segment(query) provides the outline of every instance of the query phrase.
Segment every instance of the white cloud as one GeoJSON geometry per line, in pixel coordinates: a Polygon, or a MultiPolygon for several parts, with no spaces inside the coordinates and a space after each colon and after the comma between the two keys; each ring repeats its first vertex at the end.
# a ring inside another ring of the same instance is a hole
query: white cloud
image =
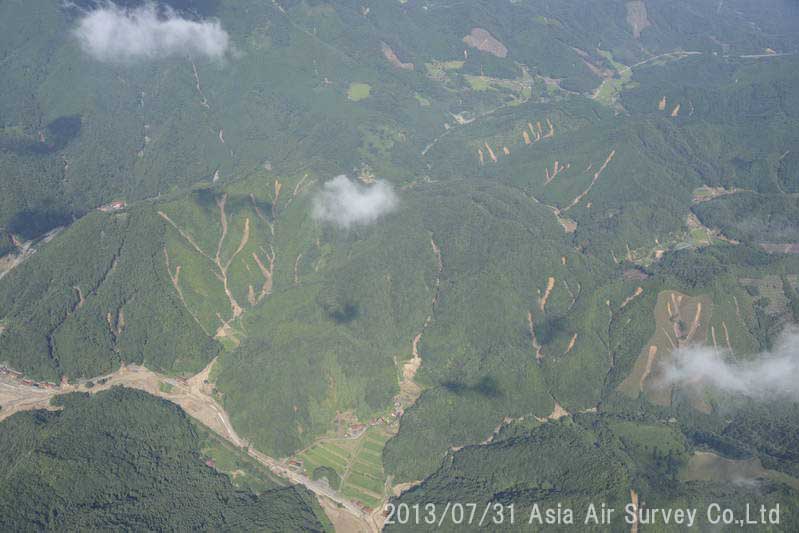
{"type": "Polygon", "coordinates": [[[194,21],[182,18],[170,9],[161,16],[153,3],[133,9],[124,9],[108,2],[103,7],[87,12],[79,21],[74,33],[85,52],[98,60],[108,62],[127,62],[144,59],[157,59],[180,54],[197,54],[213,59],[222,59],[229,48],[229,36],[218,20],[194,21]]]}
{"type": "Polygon", "coordinates": [[[340,175],[325,183],[322,189],[313,200],[313,218],[347,228],[356,224],[369,224],[395,209],[398,202],[397,196],[389,184],[380,180],[370,185],[362,185],[351,180],[344,175],[340,175]]]}
{"type": "Polygon", "coordinates": [[[773,351],[760,354],[755,358],[742,361],[734,361],[728,351],[721,351],[705,346],[696,346],[679,349],[674,354],[674,362],[665,368],[664,385],[707,385],[724,392],[760,400],[782,399],[799,400],[799,330],[789,330],[782,335],[773,351]]]}

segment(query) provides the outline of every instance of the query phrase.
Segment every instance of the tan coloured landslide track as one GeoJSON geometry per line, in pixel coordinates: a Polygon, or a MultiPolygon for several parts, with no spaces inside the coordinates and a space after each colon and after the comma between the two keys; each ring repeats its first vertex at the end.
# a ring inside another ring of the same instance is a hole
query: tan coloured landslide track
{"type": "MultiPolygon", "coordinates": [[[[269,264],[269,268],[266,267],[256,252],[251,253],[265,280],[262,286],[260,294],[257,299],[256,303],[261,301],[265,297],[272,293],[275,258],[274,249],[270,246],[271,252],[266,255],[267,260],[269,264]]],[[[295,284],[298,282],[295,264],[295,284]]],[[[298,256],[297,263],[299,260],[298,256]]]]}
{"type": "Polygon", "coordinates": [[[233,259],[243,248],[249,238],[249,219],[246,220],[245,229],[242,240],[239,247],[227,263],[223,265],[221,257],[221,252],[228,230],[228,226],[225,208],[227,198],[227,194],[223,194],[217,201],[217,205],[220,211],[220,221],[222,229],[222,233],[217,245],[216,255],[214,261],[219,271],[220,276],[223,283],[223,289],[229,301],[233,318],[238,318],[243,312],[243,310],[234,297],[229,287],[229,281],[227,273],[228,268],[233,259]]]}
{"type": "Polygon", "coordinates": [[[250,193],[249,196],[251,200],[254,210],[257,216],[265,223],[266,223],[270,230],[270,232],[274,237],[274,226],[267,218],[260,209],[257,204],[254,194],[250,193]]]}
{"type": "Polygon", "coordinates": [[[419,352],[419,343],[425,331],[432,321],[432,313],[438,301],[438,296],[440,285],[440,277],[443,270],[443,262],[440,248],[435,242],[431,237],[430,244],[436,259],[436,264],[437,270],[434,284],[433,297],[431,303],[431,314],[427,316],[420,332],[413,338],[411,346],[412,357],[402,365],[402,379],[400,383],[400,392],[399,399],[403,409],[413,404],[421,394],[422,389],[414,380],[416,374],[423,362],[419,352]]]}
{"type": "Polygon", "coordinates": [[[545,307],[551,294],[556,282],[555,278],[550,276],[547,280],[547,285],[544,294],[539,301],[539,307],[542,312],[545,312],[545,307]]]}
{"type": "Polygon", "coordinates": [[[638,515],[637,511],[639,503],[639,498],[637,492],[633,489],[631,489],[630,492],[631,503],[635,511],[634,516],[633,523],[630,528],[631,533],[638,533],[638,515]]]}
{"type": "Polygon", "coordinates": [[[722,321],[722,326],[724,330],[726,343],[729,351],[732,352],[732,350],[729,333],[726,323],[726,322],[722,321]]]}
{"type": "Polygon", "coordinates": [[[384,42],[381,42],[381,50],[384,56],[389,62],[393,66],[400,69],[405,70],[414,70],[414,64],[410,63],[402,62],[398,57],[392,48],[384,42]]]}
{"type": "Polygon", "coordinates": [[[363,525],[363,531],[376,532],[380,529],[374,516],[367,515],[352,501],[333,491],[330,487],[291,470],[281,462],[258,451],[238,436],[231,424],[227,414],[210,394],[213,386],[206,382],[217,359],[213,359],[201,372],[186,380],[159,374],[137,365],[124,366],[112,374],[91,379],[95,386],[88,388],[85,382],[77,385],[64,385],[51,389],[42,389],[22,384],[5,376],[0,376],[0,421],[16,412],[35,409],[53,409],[48,402],[55,396],[72,392],[82,392],[95,393],[117,386],[139,389],[177,404],[188,414],[239,448],[246,448],[246,453],[267,467],[273,473],[295,484],[303,485],[320,498],[327,498],[337,503],[340,511],[348,513],[354,521],[363,525]],[[168,393],[161,390],[162,382],[172,387],[168,393]]]}
{"type": "Polygon", "coordinates": [[[667,100],[665,96],[664,95],[660,101],[659,100],[658,106],[658,110],[660,111],[664,111],[666,107],[667,103],[667,100]]]}
{"type": "MultiPolygon", "coordinates": [[[[209,260],[215,267],[214,275],[221,283],[231,309],[231,318],[225,320],[218,312],[217,315],[221,324],[214,335],[219,338],[229,336],[233,333],[231,322],[243,315],[244,310],[234,297],[229,286],[229,281],[228,271],[233,262],[245,248],[249,242],[251,229],[251,221],[249,217],[245,217],[241,238],[236,249],[227,259],[223,260],[222,254],[225,241],[228,236],[229,226],[226,210],[227,192],[216,199],[216,204],[219,210],[221,233],[213,257],[202,249],[188,232],[179,227],[166,213],[159,210],[158,214],[174,228],[191,246],[198,253],[209,260]]],[[[251,305],[254,297],[256,303],[272,292],[272,277],[274,266],[274,250],[271,256],[267,256],[271,267],[267,270],[254,252],[253,255],[265,279],[260,295],[256,298],[251,289],[248,293],[248,301],[251,305]]],[[[164,252],[170,277],[184,307],[188,308],[179,285],[180,265],[173,274],[170,267],[168,254],[165,248],[164,252]]],[[[250,198],[257,215],[269,226],[271,233],[275,232],[273,226],[259,209],[254,196],[250,193],[250,198]]],[[[280,188],[277,180],[275,188],[278,195],[280,188]]],[[[195,320],[199,322],[196,316],[189,310],[195,320]]]]}
{"type": "Polygon", "coordinates": [[[528,327],[531,338],[531,343],[532,347],[535,352],[536,361],[539,362],[543,359],[542,346],[538,343],[534,328],[534,321],[532,312],[528,310],[527,319],[528,323],[528,327]]]}
{"type": "Polygon", "coordinates": [[[294,273],[293,282],[295,286],[298,286],[300,282],[299,273],[299,265],[303,254],[300,253],[295,260],[294,267],[294,273]]]}
{"type": "Polygon", "coordinates": [[[555,133],[554,127],[553,124],[549,118],[547,118],[546,121],[548,126],[548,130],[547,134],[544,135],[543,138],[550,138],[554,137],[555,133]]]}
{"type": "Polygon", "coordinates": [[[210,109],[210,105],[208,103],[207,99],[202,90],[199,75],[196,65],[192,60],[191,65],[192,63],[193,73],[194,77],[197,91],[201,98],[201,105],[207,109],[210,109]]]}
{"type": "Polygon", "coordinates": [[[565,356],[571,352],[575,345],[576,341],[578,337],[578,333],[574,333],[570,340],[566,349],[563,355],[565,356]]]}
{"type": "Polygon", "coordinates": [[[498,160],[493,150],[488,144],[487,142],[483,144],[485,146],[487,150],[489,155],[493,162],[497,162],[498,160]]]}
{"type": "Polygon", "coordinates": [[[552,421],[556,421],[560,419],[565,417],[570,416],[570,413],[560,405],[557,401],[553,399],[554,403],[553,411],[547,416],[543,418],[542,417],[534,416],[535,419],[540,422],[552,421]]]}
{"type": "Polygon", "coordinates": [[[565,212],[578,204],[590,191],[596,183],[604,170],[611,161],[615,155],[616,152],[614,148],[610,153],[606,160],[594,175],[592,180],[588,187],[579,195],[564,209],[561,211],[565,212]]]}
{"type": "Polygon", "coordinates": [[[159,216],[160,216],[167,222],[174,227],[183,238],[200,254],[208,259],[213,262],[214,260],[207,253],[202,250],[193,238],[193,237],[178,226],[176,224],[167,214],[161,211],[158,211],[159,216]]]}
{"type": "Polygon", "coordinates": [[[175,273],[173,275],[171,268],[169,256],[166,247],[163,249],[165,258],[166,268],[171,281],[181,303],[193,319],[207,336],[211,336],[205,327],[194,313],[188,306],[179,283],[180,278],[181,266],[177,265],[175,269],[175,273]]]}
{"type": "MultiPolygon", "coordinates": [[[[671,404],[675,387],[666,385],[663,379],[666,366],[672,359],[672,353],[681,347],[697,342],[710,342],[711,338],[717,343],[715,332],[710,323],[714,302],[706,295],[688,296],[672,290],[659,292],[654,309],[655,331],[637,358],[630,372],[617,389],[631,397],[637,397],[642,393],[654,404],[667,406],[671,404]]],[[[692,407],[703,412],[709,412],[712,407],[704,400],[700,389],[693,387],[680,387],[689,395],[692,407]]]]}
{"type": "Polygon", "coordinates": [[[644,290],[643,288],[639,286],[635,290],[632,295],[626,298],[622,303],[619,309],[619,310],[623,309],[630,303],[642,294],[643,294],[644,290]]]}
{"type": "Polygon", "coordinates": [[[688,342],[692,341],[695,335],[698,328],[701,316],[702,310],[702,303],[701,301],[697,303],[695,315],[688,333],[687,336],[687,340],[688,342]]]}
{"type": "Polygon", "coordinates": [[[645,369],[641,376],[639,383],[639,388],[642,393],[643,391],[645,382],[651,373],[655,359],[658,349],[657,345],[651,345],[649,348],[647,360],[645,369]]]}

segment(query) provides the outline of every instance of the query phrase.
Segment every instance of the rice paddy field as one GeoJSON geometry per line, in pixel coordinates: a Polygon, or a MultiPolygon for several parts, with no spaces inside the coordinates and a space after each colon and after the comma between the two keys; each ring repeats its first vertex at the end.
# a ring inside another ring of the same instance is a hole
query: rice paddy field
{"type": "Polygon", "coordinates": [[[339,490],[344,495],[360,502],[372,509],[378,507],[385,496],[386,477],[382,465],[382,450],[391,435],[384,427],[374,426],[369,428],[358,438],[321,440],[301,452],[294,458],[301,461],[307,476],[312,477],[316,469],[327,467],[335,470],[341,480],[339,490]]]}

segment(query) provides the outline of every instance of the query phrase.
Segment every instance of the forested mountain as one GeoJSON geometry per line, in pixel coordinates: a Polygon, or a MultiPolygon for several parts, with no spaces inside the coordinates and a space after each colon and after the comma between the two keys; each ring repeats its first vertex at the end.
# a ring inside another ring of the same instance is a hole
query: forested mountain
{"type": "Polygon", "coordinates": [[[0,1],[0,387],[0,433],[15,473],[4,479],[1,499],[12,528],[313,529],[329,527],[305,490],[236,486],[236,469],[214,471],[197,462],[198,436],[185,415],[196,416],[240,455],[317,493],[334,527],[374,529],[383,522],[383,504],[498,500],[524,507],[537,500],[581,506],[598,493],[619,508],[635,497],[660,506],[720,500],[736,508],[756,492],[767,504],[795,504],[799,462],[795,455],[799,282],[799,5],[786,0],[549,0],[389,1],[311,0],[13,1],[0,1]],[[62,394],[114,380],[179,403],[186,412],[148,396],[116,389],[89,397],[62,394]],[[78,482],[86,491],[62,491],[83,469],[35,472],[39,461],[98,464],[78,482]],[[96,487],[113,487],[120,499],[102,502],[96,487]],[[189,501],[177,487],[186,478],[197,488],[189,501]],[[17,412],[48,407],[48,401],[65,403],[63,411],[17,412]],[[170,464],[162,479],[148,464],[170,464]],[[53,446],[79,454],[50,457],[53,446]],[[161,496],[146,490],[153,483],[166,487],[161,496]],[[596,474],[593,482],[566,465],[596,474]],[[159,502],[140,510],[144,495],[159,502]],[[132,463],[140,477],[122,475],[132,463]]]}
{"type": "Polygon", "coordinates": [[[105,530],[121,527],[146,530],[226,529],[274,531],[320,531],[323,527],[314,513],[321,513],[310,495],[302,488],[273,486],[259,495],[236,489],[227,477],[207,465],[201,453],[202,440],[186,415],[172,404],[130,389],[113,389],[91,398],[86,395],[62,396],[58,402],[59,411],[37,411],[20,414],[6,422],[0,437],[0,452],[4,473],[0,488],[0,526],[7,531],[76,530],[105,530]]]}

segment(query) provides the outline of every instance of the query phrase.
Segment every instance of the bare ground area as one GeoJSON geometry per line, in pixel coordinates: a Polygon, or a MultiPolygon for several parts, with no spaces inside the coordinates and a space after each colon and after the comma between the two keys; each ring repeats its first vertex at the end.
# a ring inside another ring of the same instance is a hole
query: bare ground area
{"type": "Polygon", "coordinates": [[[384,42],[381,42],[381,50],[384,56],[389,62],[393,67],[404,70],[414,70],[414,64],[410,63],[402,62],[397,56],[393,49],[388,45],[384,42]]]}
{"type": "Polygon", "coordinates": [[[627,16],[626,19],[633,31],[633,35],[637,40],[639,38],[642,31],[651,25],[648,16],[646,6],[643,0],[634,0],[626,3],[627,16]]]}
{"type": "Polygon", "coordinates": [[[551,294],[556,282],[555,278],[550,276],[547,280],[547,283],[545,291],[543,295],[539,300],[539,307],[542,312],[545,312],[545,307],[551,294]]]}
{"type": "Polygon", "coordinates": [[[463,38],[463,42],[469,46],[496,56],[504,59],[508,53],[508,49],[499,41],[486,30],[482,28],[473,28],[469,34],[463,38]]]}
{"type": "MultiPolygon", "coordinates": [[[[712,300],[706,295],[692,297],[673,291],[662,291],[658,296],[654,311],[655,332],[639,355],[630,373],[618,388],[622,392],[631,396],[637,396],[643,393],[651,401],[660,405],[671,405],[673,387],[663,385],[663,366],[671,361],[672,353],[675,349],[695,343],[705,342],[712,333],[710,327],[712,300]]],[[[704,401],[700,390],[686,390],[690,395],[692,407],[707,413],[711,407],[704,401]]]]}

